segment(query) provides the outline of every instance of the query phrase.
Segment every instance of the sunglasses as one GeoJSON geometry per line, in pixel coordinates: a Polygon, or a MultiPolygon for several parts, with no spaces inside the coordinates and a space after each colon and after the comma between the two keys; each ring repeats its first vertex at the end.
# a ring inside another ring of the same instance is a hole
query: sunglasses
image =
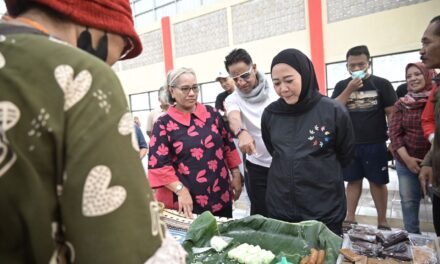
{"type": "Polygon", "coordinates": [[[253,66],[252,68],[252,65],[248,71],[241,74],[237,76],[233,77],[231,76],[232,79],[236,82],[238,82],[240,78],[241,79],[245,81],[246,81],[250,78],[253,66]]]}
{"type": "Polygon", "coordinates": [[[198,93],[199,91],[199,86],[197,83],[196,85],[190,86],[180,86],[182,87],[173,86],[171,87],[178,89],[184,94],[186,95],[189,94],[189,93],[191,89],[194,93],[198,93]]]}

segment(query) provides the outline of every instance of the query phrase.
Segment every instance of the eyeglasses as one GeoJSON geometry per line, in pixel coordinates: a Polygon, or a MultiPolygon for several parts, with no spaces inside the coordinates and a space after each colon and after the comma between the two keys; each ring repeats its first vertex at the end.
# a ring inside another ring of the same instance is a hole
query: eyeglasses
{"type": "Polygon", "coordinates": [[[189,93],[191,89],[194,93],[198,93],[199,91],[199,86],[198,84],[191,86],[180,86],[182,87],[173,86],[171,87],[179,89],[182,93],[186,95],[189,94],[189,93]]]}
{"type": "Polygon", "coordinates": [[[250,78],[253,67],[251,66],[249,70],[248,71],[241,74],[237,76],[233,77],[231,76],[232,79],[236,82],[238,82],[240,78],[241,79],[245,81],[246,81],[250,78]]]}

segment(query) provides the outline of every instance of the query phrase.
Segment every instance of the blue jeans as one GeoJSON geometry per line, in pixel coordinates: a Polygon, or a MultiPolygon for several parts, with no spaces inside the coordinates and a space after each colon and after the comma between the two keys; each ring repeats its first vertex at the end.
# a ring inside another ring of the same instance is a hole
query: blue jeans
{"type": "Polygon", "coordinates": [[[420,201],[422,197],[422,193],[420,183],[417,174],[412,173],[405,165],[396,160],[396,169],[399,181],[399,190],[401,201],[401,205],[402,209],[404,226],[406,230],[410,233],[420,233],[419,221],[419,217],[420,201]]]}

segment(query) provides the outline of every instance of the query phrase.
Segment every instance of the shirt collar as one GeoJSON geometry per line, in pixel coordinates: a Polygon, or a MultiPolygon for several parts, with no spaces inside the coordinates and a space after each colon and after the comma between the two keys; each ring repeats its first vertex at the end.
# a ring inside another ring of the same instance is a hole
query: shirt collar
{"type": "Polygon", "coordinates": [[[170,106],[168,110],[167,109],[167,114],[176,121],[185,126],[190,126],[191,114],[193,114],[199,119],[205,123],[207,119],[209,116],[209,114],[206,108],[203,104],[197,103],[196,102],[196,106],[195,111],[191,113],[183,112],[179,110],[174,106],[170,106]]]}

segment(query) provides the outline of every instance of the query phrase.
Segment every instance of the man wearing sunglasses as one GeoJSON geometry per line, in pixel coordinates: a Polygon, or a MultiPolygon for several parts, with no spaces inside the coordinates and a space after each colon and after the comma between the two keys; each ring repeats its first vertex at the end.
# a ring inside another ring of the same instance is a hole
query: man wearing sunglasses
{"type": "Polygon", "coordinates": [[[239,141],[239,147],[242,152],[246,154],[246,163],[247,177],[246,181],[248,186],[247,190],[251,203],[251,215],[256,214],[267,215],[265,201],[267,175],[272,159],[265,146],[262,140],[261,131],[261,118],[264,108],[278,98],[274,90],[262,72],[257,71],[256,67],[247,51],[243,49],[234,49],[225,57],[225,66],[230,76],[234,81],[237,89],[229,96],[225,99],[225,106],[230,128],[239,141]]]}

